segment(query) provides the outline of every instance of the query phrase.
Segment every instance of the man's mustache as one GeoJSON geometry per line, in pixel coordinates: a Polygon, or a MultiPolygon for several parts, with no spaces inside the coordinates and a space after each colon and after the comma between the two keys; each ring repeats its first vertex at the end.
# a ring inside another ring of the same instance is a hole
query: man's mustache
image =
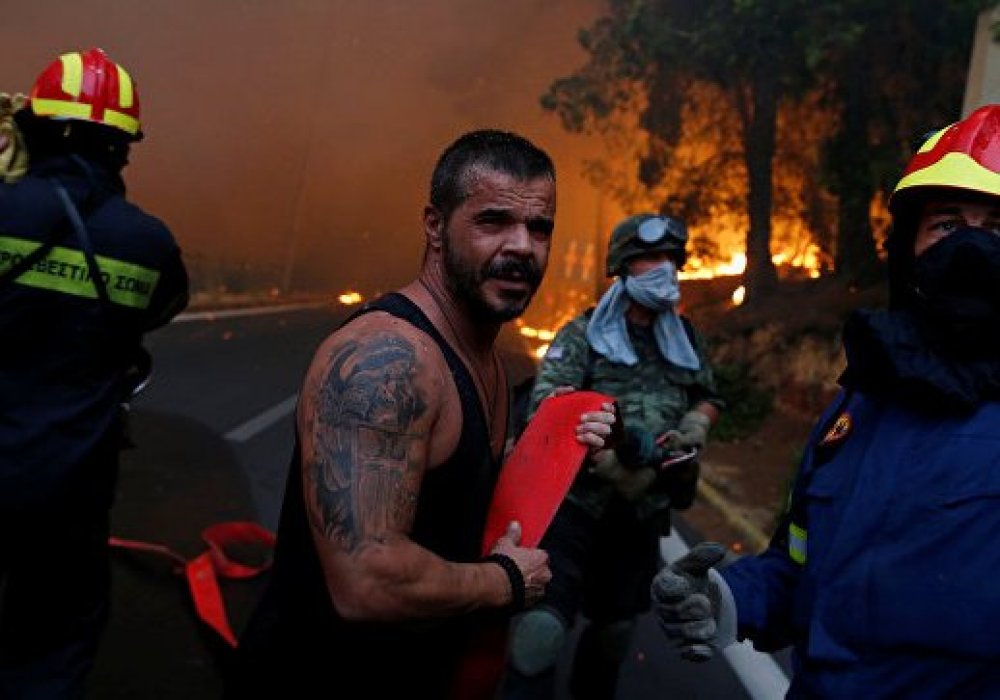
{"type": "Polygon", "coordinates": [[[525,260],[513,258],[508,258],[493,261],[484,271],[484,278],[493,278],[508,281],[526,282],[536,288],[541,282],[542,274],[536,263],[532,260],[525,260]]]}

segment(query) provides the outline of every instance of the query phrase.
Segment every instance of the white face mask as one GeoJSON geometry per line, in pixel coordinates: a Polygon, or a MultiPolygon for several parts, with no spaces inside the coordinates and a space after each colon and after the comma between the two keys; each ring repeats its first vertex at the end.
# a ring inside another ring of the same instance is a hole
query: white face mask
{"type": "Polygon", "coordinates": [[[633,301],[649,309],[660,312],[666,311],[674,307],[680,299],[680,293],[677,269],[674,263],[670,261],[665,262],[639,276],[626,276],[624,280],[625,288],[628,295],[633,301]]]}

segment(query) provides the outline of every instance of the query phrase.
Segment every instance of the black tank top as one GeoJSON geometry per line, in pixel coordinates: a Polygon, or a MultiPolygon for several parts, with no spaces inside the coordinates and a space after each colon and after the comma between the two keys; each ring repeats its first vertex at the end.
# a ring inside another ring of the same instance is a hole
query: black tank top
{"type": "MultiPolygon", "coordinates": [[[[330,689],[329,696],[350,697],[353,691],[368,697],[389,697],[392,692],[421,697],[444,697],[471,627],[482,622],[482,615],[469,615],[442,621],[382,624],[349,622],[338,616],[328,594],[303,500],[298,436],[287,481],[273,567],[269,584],[243,635],[227,684],[227,697],[295,697],[294,688],[330,689]]],[[[451,562],[473,562],[481,557],[481,538],[500,465],[491,453],[485,414],[469,371],[422,311],[404,295],[390,293],[364,306],[343,325],[365,313],[381,310],[406,321],[427,334],[439,345],[454,380],[462,407],[462,430],[455,452],[442,464],[424,474],[411,540],[451,562]]]]}

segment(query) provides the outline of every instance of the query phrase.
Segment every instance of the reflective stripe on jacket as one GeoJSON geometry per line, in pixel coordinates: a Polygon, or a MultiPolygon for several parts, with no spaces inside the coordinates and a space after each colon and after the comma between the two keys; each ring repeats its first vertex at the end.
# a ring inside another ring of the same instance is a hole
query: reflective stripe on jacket
{"type": "Polygon", "coordinates": [[[33,164],[29,174],[14,185],[0,184],[0,277],[39,247],[51,244],[51,249],[20,274],[0,285],[0,507],[6,512],[34,507],[98,481],[110,482],[109,474],[93,474],[95,450],[106,452],[109,431],[115,430],[124,387],[123,377],[141,349],[143,333],[165,323],[187,303],[187,278],[177,245],[166,226],[126,200],[120,177],[97,166],[65,158],[52,158],[33,164]],[[108,294],[108,303],[99,300],[82,244],[52,181],[60,183],[78,210],[108,294]]]}
{"type": "MultiPolygon", "coordinates": [[[[1000,402],[985,403],[972,415],[942,418],[910,412],[898,404],[855,394],[843,409],[850,429],[840,436],[830,426],[813,434],[798,479],[805,479],[803,514],[803,563],[796,563],[788,546],[796,538],[780,531],[762,556],[744,558],[722,571],[736,598],[741,633],[766,650],[794,644],[796,672],[789,697],[869,698],[1000,697],[1000,549],[995,540],[1000,528],[1000,402]],[[825,463],[817,465],[816,454],[826,449],[825,463]]],[[[841,416],[831,415],[819,423],[826,426],[841,416]]]]}

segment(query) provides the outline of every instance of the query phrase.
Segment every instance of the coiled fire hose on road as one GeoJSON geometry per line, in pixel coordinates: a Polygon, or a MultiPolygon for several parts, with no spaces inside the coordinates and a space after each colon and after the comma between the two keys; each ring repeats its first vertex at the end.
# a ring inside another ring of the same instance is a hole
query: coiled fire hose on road
{"type": "Polygon", "coordinates": [[[192,559],[186,559],[165,545],[115,537],[110,538],[109,543],[114,548],[151,553],[171,560],[176,566],[175,572],[185,575],[198,618],[211,628],[231,646],[236,647],[238,642],[229,622],[218,579],[248,579],[259,575],[270,567],[270,556],[264,564],[254,565],[236,561],[226,551],[228,547],[248,545],[258,546],[269,552],[275,547],[275,534],[253,522],[235,521],[215,524],[204,529],[200,535],[208,547],[206,551],[192,559]]]}

